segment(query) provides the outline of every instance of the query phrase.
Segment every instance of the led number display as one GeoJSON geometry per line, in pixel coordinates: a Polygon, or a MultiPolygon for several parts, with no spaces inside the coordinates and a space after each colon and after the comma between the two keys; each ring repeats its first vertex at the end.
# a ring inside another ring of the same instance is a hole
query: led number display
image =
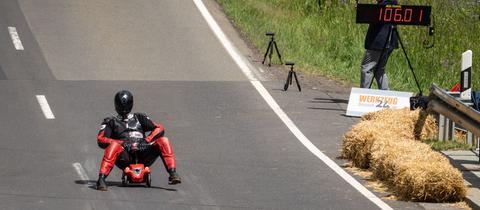
{"type": "Polygon", "coordinates": [[[423,6],[401,5],[389,5],[367,4],[357,4],[356,23],[388,24],[407,25],[422,25],[426,26],[430,25],[431,6],[423,6]]]}

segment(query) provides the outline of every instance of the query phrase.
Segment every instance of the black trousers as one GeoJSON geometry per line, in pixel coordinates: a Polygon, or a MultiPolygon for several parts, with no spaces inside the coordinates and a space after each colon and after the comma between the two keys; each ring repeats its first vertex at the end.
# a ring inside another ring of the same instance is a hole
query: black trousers
{"type": "Polygon", "coordinates": [[[147,149],[142,151],[138,151],[134,154],[132,154],[126,151],[121,152],[117,159],[115,163],[116,166],[123,170],[128,166],[131,164],[135,164],[135,155],[137,156],[138,163],[144,164],[146,167],[151,165],[155,162],[158,157],[161,157],[162,161],[165,162],[163,158],[160,151],[157,146],[152,146],[147,148],[147,149]]]}

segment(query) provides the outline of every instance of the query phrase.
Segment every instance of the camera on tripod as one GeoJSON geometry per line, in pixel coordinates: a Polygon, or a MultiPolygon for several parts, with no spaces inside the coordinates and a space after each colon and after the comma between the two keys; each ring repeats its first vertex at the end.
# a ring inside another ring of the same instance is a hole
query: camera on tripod
{"type": "Polygon", "coordinates": [[[270,37],[270,42],[269,40],[268,46],[263,59],[262,64],[265,64],[266,59],[268,54],[268,66],[271,66],[273,52],[275,50],[279,59],[281,64],[283,64],[282,58],[278,48],[277,44],[275,40],[275,33],[273,32],[266,32],[266,34],[265,35],[270,37]]]}
{"type": "Polygon", "coordinates": [[[427,109],[429,100],[428,96],[413,96],[411,97],[410,98],[410,109],[413,110],[414,110],[418,108],[427,109]]]}
{"type": "Polygon", "coordinates": [[[284,86],[284,91],[287,91],[289,86],[293,84],[293,80],[294,78],[297,85],[299,91],[301,92],[301,87],[297,77],[297,75],[294,69],[294,67],[295,63],[290,61],[286,61],[285,65],[290,66],[290,70],[288,74],[288,76],[286,82],[284,86]]]}

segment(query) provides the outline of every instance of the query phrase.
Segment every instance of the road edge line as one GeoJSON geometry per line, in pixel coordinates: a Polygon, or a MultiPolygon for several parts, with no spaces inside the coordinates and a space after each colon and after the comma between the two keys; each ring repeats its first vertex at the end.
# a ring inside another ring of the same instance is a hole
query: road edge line
{"type": "Polygon", "coordinates": [[[55,117],[51,109],[45,96],[46,95],[36,95],[37,100],[44,115],[46,119],[55,119],[55,117]]]}
{"type": "Polygon", "coordinates": [[[214,19],[201,0],[193,0],[196,6],[208,24],[210,28],[221,43],[228,53],[246,76],[250,81],[256,81],[258,80],[250,69],[247,64],[242,58],[236,49],[223,32],[220,27],[214,19]]]}
{"type": "Polygon", "coordinates": [[[226,50],[250,81],[251,83],[271,108],[296,137],[310,152],[316,156],[353,187],[363,195],[383,210],[393,210],[389,205],[375,195],[344,170],[331,159],[318,149],[299,129],[282,109],[262,84],[254,77],[252,72],[240,55],[233,46],[233,45],[228,39],[201,0],[192,0],[195,4],[211,29],[222,44],[226,50]]]}

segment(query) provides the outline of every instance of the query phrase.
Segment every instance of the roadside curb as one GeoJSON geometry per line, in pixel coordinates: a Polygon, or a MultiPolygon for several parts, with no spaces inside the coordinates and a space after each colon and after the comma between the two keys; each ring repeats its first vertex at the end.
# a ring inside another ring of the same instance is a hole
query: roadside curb
{"type": "Polygon", "coordinates": [[[473,209],[480,209],[480,191],[479,187],[480,181],[480,166],[478,160],[478,156],[473,152],[469,150],[465,150],[463,151],[442,151],[441,153],[449,159],[453,167],[457,168],[461,172],[464,179],[465,184],[467,187],[467,194],[465,198],[465,202],[473,209]]]}
{"type": "Polygon", "coordinates": [[[466,196],[465,201],[471,208],[475,210],[480,209],[480,189],[476,188],[469,188],[466,196]]]}

